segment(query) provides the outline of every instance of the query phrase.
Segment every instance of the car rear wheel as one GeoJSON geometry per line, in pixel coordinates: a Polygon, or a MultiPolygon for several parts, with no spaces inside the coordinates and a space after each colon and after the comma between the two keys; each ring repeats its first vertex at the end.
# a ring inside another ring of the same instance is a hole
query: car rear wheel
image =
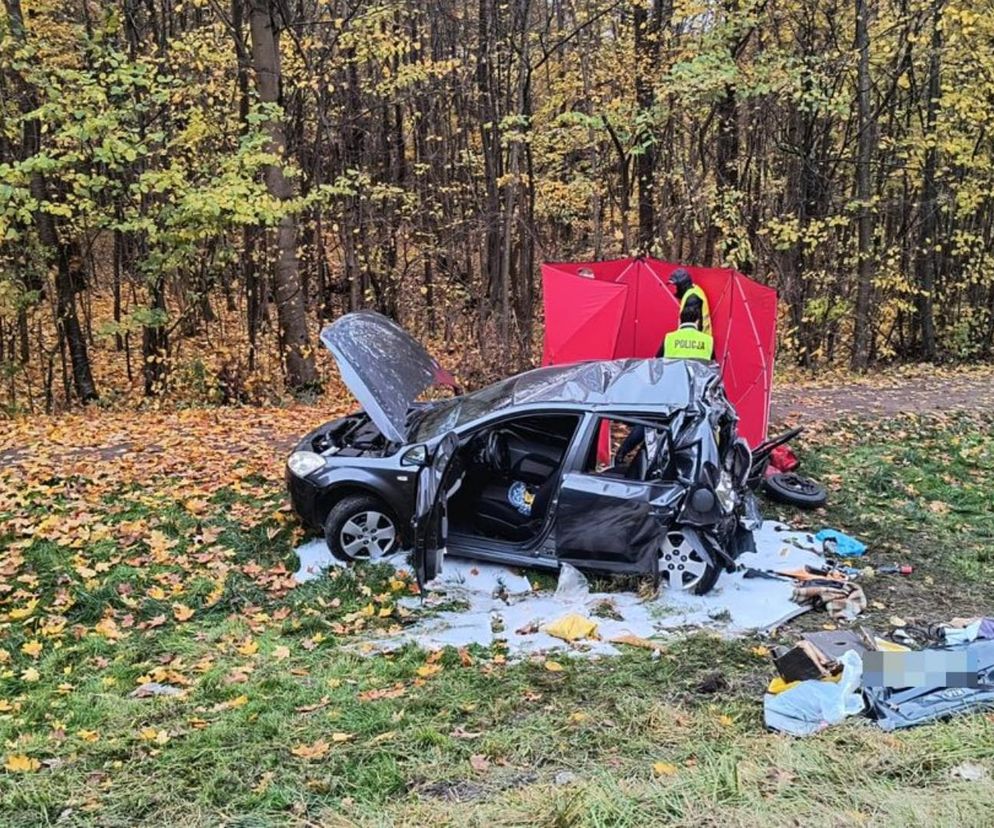
{"type": "Polygon", "coordinates": [[[344,497],[330,511],[324,523],[325,540],[332,555],[338,559],[347,562],[359,560],[375,561],[383,559],[394,552],[399,541],[396,522],[391,513],[377,497],[362,495],[344,497]]]}
{"type": "Polygon", "coordinates": [[[703,595],[713,587],[720,573],[720,569],[704,559],[687,537],[684,531],[674,529],[668,532],[662,544],[659,561],[660,583],[665,590],[675,592],[685,592],[696,595],[703,595]]]}

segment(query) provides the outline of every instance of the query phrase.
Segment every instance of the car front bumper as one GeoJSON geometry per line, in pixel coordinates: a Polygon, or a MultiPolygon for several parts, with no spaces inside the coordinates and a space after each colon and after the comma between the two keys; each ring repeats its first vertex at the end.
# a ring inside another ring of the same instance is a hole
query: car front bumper
{"type": "Polygon", "coordinates": [[[321,521],[321,511],[318,507],[322,489],[304,478],[298,477],[288,467],[285,471],[285,480],[291,506],[303,525],[310,531],[319,533],[324,530],[321,521]]]}

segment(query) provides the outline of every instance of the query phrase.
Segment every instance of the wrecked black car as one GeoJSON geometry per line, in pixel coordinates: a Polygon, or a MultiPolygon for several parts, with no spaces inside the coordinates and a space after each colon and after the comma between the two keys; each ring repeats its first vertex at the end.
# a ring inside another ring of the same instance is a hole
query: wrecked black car
{"type": "Polygon", "coordinates": [[[586,362],[531,370],[474,392],[432,402],[415,402],[430,385],[455,387],[451,376],[393,321],[370,311],[342,316],[320,333],[363,410],[326,424],[307,435],[288,459],[286,478],[292,506],[307,528],[323,533],[332,554],[342,560],[378,559],[402,548],[413,548],[418,581],[425,582],[439,573],[444,553],[520,566],[556,568],[564,561],[585,570],[652,575],[664,587],[702,594],[712,587],[723,568],[732,569],[739,553],[752,548],[752,531],[760,521],[753,496],[746,484],[750,469],[750,449],[736,434],[736,415],[725,397],[716,364],[693,360],[631,359],[586,362]]]}

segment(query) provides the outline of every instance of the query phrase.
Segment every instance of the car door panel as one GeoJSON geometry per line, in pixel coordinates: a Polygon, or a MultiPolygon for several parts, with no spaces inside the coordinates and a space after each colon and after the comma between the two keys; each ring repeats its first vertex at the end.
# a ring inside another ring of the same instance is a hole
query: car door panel
{"type": "Polygon", "coordinates": [[[640,571],[654,574],[658,559],[658,553],[666,526],[653,502],[657,486],[640,481],[630,481],[593,474],[572,472],[564,475],[558,498],[555,533],[557,556],[560,560],[579,566],[610,571],[640,571]]]}
{"type": "Polygon", "coordinates": [[[451,482],[447,477],[459,443],[457,435],[450,431],[438,443],[429,463],[421,467],[418,476],[414,519],[414,567],[419,586],[423,589],[424,585],[435,577],[440,570],[448,530],[446,505],[451,482]]]}

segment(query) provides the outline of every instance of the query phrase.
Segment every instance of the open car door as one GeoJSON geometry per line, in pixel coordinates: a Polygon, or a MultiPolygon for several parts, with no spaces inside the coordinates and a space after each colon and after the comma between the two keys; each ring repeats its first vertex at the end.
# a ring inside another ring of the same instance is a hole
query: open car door
{"type": "Polygon", "coordinates": [[[447,520],[448,471],[458,446],[458,436],[450,431],[439,442],[432,457],[419,471],[418,478],[413,532],[414,540],[413,562],[419,587],[423,593],[425,585],[441,573],[448,527],[447,520]]]}
{"type": "MultiPolygon", "coordinates": [[[[621,572],[638,571],[657,577],[658,560],[665,533],[684,491],[683,487],[644,479],[648,470],[657,460],[660,448],[665,439],[665,424],[646,420],[631,420],[644,427],[643,444],[636,453],[631,465],[623,472],[572,471],[564,475],[559,492],[555,533],[557,556],[560,560],[582,568],[621,572]]],[[[588,439],[599,442],[603,421],[588,433],[588,439]]],[[[593,446],[588,446],[585,456],[592,456],[593,446]]]]}

